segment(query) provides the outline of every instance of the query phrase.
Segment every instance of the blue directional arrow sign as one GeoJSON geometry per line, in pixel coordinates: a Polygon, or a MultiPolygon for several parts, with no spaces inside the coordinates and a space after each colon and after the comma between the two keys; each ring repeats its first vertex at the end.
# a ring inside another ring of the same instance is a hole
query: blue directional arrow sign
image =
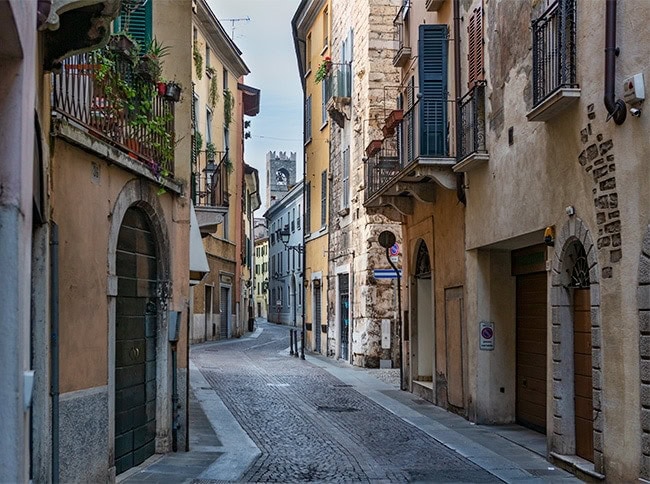
{"type": "MultiPolygon", "coordinates": [[[[373,272],[375,279],[395,279],[398,277],[393,269],[375,269],[373,272]]],[[[402,272],[403,271],[399,270],[399,274],[401,278],[402,272]]]]}

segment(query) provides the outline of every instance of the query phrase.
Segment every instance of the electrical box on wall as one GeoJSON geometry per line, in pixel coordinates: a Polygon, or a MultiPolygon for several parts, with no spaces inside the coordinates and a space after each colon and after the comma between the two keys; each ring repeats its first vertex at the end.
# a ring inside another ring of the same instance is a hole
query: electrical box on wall
{"type": "Polygon", "coordinates": [[[639,73],[624,80],[624,92],[623,96],[626,103],[633,105],[639,104],[644,101],[645,97],[644,77],[642,73],[639,73]]]}

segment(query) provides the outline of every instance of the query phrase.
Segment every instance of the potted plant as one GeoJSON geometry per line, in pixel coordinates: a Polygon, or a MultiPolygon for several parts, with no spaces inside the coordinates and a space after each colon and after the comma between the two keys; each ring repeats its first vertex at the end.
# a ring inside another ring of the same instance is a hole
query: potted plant
{"type": "Polygon", "coordinates": [[[206,142],[206,158],[208,163],[210,162],[214,162],[216,154],[216,150],[215,146],[212,142],[208,142],[207,144],[206,142]]]}
{"type": "Polygon", "coordinates": [[[326,56],[323,61],[318,67],[315,73],[314,79],[315,83],[319,83],[324,80],[331,70],[332,64],[331,58],[328,56],[326,56]]]}
{"type": "Polygon", "coordinates": [[[378,153],[381,149],[382,145],[382,140],[372,140],[369,144],[366,149],[366,153],[368,157],[371,157],[378,153]]]}
{"type": "Polygon", "coordinates": [[[384,136],[384,138],[388,138],[393,136],[395,132],[395,131],[394,127],[390,126],[388,124],[382,127],[382,132],[384,136]]]}
{"type": "Polygon", "coordinates": [[[165,81],[160,81],[156,83],[156,89],[159,96],[164,97],[166,94],[167,86],[167,82],[165,81]]]}
{"type": "Polygon", "coordinates": [[[110,50],[128,58],[132,58],[136,55],[138,48],[136,41],[126,32],[120,32],[110,36],[108,44],[109,51],[110,50]]]}
{"type": "Polygon", "coordinates": [[[403,118],[403,110],[399,109],[395,110],[393,110],[386,119],[385,124],[386,122],[386,127],[392,128],[394,129],[397,125],[403,118]]]}
{"type": "Polygon", "coordinates": [[[142,79],[149,82],[155,82],[160,78],[162,71],[162,63],[161,59],[169,54],[169,47],[164,45],[153,38],[147,48],[146,52],[138,59],[137,70],[138,76],[142,79]]]}
{"type": "Polygon", "coordinates": [[[177,103],[180,99],[182,88],[180,84],[176,82],[168,82],[166,85],[165,97],[170,100],[177,103]]]}

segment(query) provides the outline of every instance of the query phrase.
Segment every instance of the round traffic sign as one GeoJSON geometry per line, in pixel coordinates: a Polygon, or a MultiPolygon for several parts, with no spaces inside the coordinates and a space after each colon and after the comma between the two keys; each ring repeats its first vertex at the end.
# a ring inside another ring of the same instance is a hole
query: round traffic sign
{"type": "Polygon", "coordinates": [[[488,340],[492,338],[493,336],[493,329],[489,327],[484,327],[481,331],[481,335],[484,339],[488,340]]]}
{"type": "Polygon", "coordinates": [[[399,255],[399,244],[396,243],[392,245],[389,250],[391,256],[395,256],[399,255]]]}

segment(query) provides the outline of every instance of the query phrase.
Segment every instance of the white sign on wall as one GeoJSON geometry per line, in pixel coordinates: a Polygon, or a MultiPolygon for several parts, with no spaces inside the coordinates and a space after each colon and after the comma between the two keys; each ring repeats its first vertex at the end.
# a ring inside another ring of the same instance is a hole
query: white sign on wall
{"type": "Polygon", "coordinates": [[[480,350],[485,350],[490,351],[494,349],[494,322],[481,321],[479,324],[480,350]]]}
{"type": "Polygon", "coordinates": [[[382,349],[390,349],[391,341],[391,319],[382,319],[381,323],[382,333],[382,349]]]}

